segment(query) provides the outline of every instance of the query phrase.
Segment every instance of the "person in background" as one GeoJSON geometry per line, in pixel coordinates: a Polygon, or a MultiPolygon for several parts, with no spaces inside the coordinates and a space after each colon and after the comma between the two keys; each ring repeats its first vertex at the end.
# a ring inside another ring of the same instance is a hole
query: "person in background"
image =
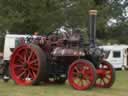
{"type": "Polygon", "coordinates": [[[0,64],[3,64],[3,53],[0,53],[0,64]]]}
{"type": "Polygon", "coordinates": [[[37,36],[39,35],[39,32],[34,32],[34,35],[37,36]]]}
{"type": "Polygon", "coordinates": [[[32,42],[38,44],[39,43],[38,40],[40,39],[39,36],[39,32],[35,31],[33,34],[32,38],[32,42]]]}

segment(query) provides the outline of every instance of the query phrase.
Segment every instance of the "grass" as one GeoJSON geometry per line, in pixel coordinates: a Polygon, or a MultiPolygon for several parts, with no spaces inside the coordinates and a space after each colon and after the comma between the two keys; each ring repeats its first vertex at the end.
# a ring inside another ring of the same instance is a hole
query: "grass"
{"type": "Polygon", "coordinates": [[[0,96],[128,96],[127,93],[128,95],[128,71],[117,71],[116,74],[116,79],[115,83],[112,87],[112,88],[107,89],[97,88],[93,88],[89,90],[83,91],[78,91],[73,89],[68,83],[61,85],[51,84],[47,85],[33,86],[29,86],[25,87],[16,85],[13,81],[9,81],[8,83],[3,83],[2,79],[0,82],[0,96]]]}

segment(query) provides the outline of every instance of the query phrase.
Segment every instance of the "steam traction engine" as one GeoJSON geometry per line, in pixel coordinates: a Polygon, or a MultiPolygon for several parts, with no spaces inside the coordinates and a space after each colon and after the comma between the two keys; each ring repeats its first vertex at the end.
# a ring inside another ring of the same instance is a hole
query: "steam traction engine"
{"type": "Polygon", "coordinates": [[[41,36],[34,37],[30,38],[28,38],[27,43],[25,40],[21,40],[23,44],[21,44],[14,50],[12,55],[11,58],[9,66],[12,79],[18,84],[21,85],[33,85],[38,84],[43,81],[45,84],[45,82],[49,82],[64,83],[67,78],[68,80],[70,85],[76,89],[79,90],[85,90],[90,88],[94,86],[104,88],[108,88],[112,86],[115,80],[115,72],[111,64],[103,59],[103,51],[97,48],[95,44],[95,40],[96,22],[96,11],[91,9],[89,18],[90,22],[89,26],[90,34],[90,42],[89,46],[81,48],[80,45],[80,35],[77,33],[70,34],[64,33],[66,34],[61,36],[59,35],[51,35],[47,37],[41,36]]]}

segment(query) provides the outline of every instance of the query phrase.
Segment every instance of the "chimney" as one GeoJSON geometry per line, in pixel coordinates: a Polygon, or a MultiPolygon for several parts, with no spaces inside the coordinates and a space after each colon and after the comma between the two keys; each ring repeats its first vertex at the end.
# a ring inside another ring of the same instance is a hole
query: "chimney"
{"type": "Polygon", "coordinates": [[[96,22],[97,10],[89,10],[89,47],[94,48],[96,47],[96,22]]]}

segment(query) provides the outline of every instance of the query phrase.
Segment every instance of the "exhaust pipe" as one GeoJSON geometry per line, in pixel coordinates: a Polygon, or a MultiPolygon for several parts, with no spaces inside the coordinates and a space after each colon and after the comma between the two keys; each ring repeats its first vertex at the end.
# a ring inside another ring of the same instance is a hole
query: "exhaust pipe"
{"type": "Polygon", "coordinates": [[[89,47],[91,48],[95,48],[96,46],[96,22],[97,10],[89,10],[89,47]]]}

